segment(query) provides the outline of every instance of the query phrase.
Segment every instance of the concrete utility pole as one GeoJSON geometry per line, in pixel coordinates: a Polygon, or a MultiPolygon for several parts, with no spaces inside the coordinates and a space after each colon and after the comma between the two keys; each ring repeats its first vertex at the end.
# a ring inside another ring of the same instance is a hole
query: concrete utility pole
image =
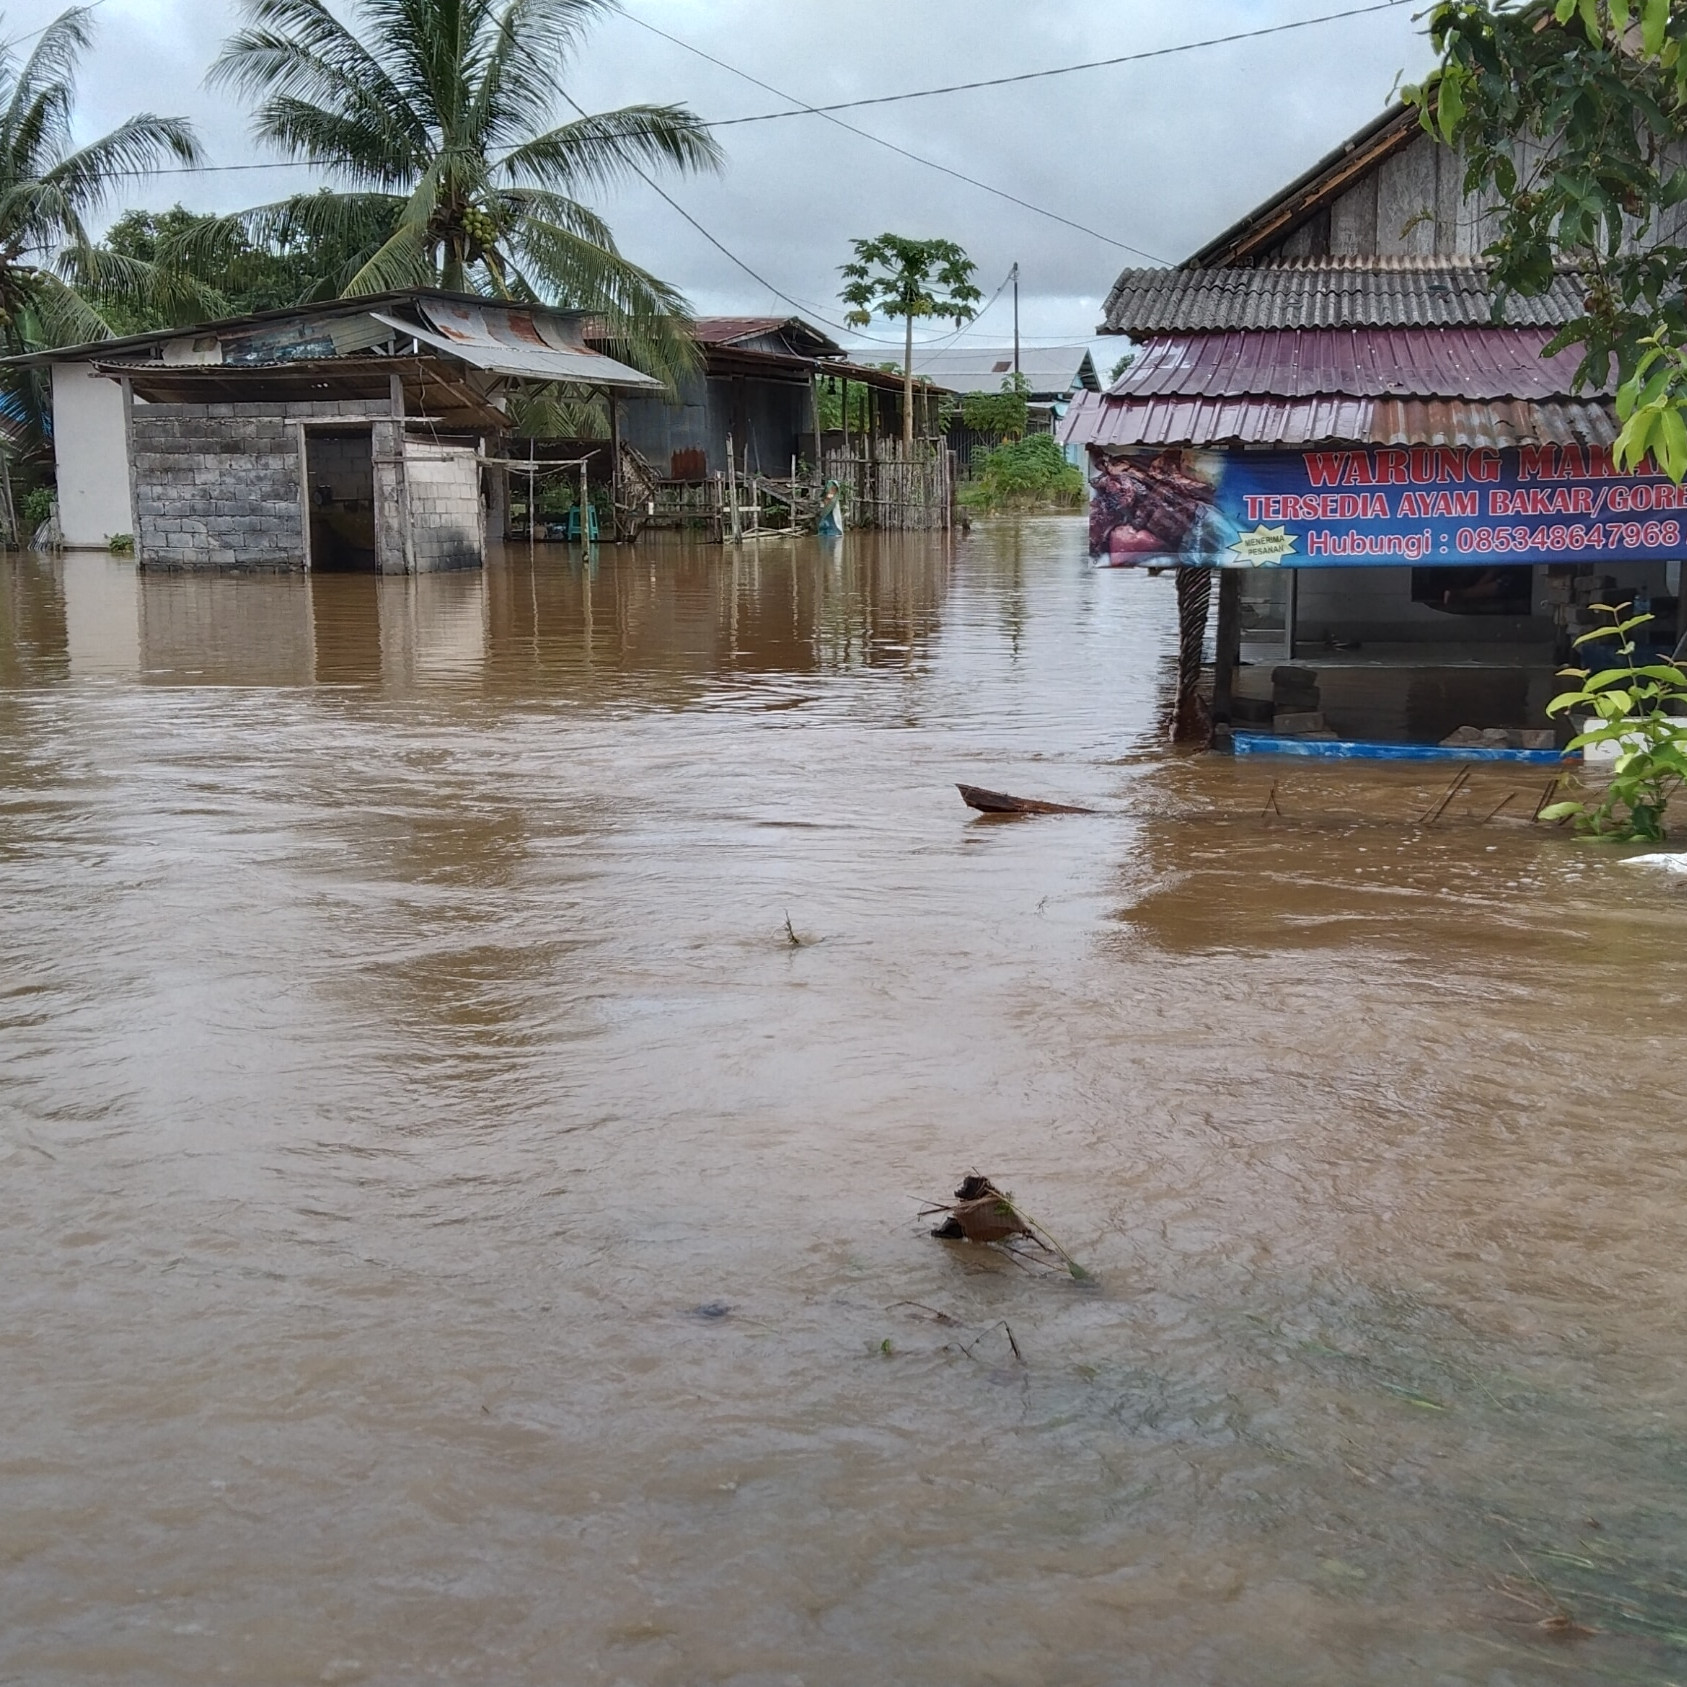
{"type": "Polygon", "coordinates": [[[1020,372],[1019,292],[1019,265],[1017,260],[1010,271],[1013,287],[1013,370],[1016,377],[1020,372]]]}

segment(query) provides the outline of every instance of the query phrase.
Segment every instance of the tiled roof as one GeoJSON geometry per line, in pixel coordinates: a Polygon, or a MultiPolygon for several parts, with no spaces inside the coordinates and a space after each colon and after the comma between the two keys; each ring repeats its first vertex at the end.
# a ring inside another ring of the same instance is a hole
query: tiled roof
{"type": "MultiPolygon", "coordinates": [[[[1487,266],[1479,261],[1444,258],[1380,258],[1368,256],[1277,260],[1246,267],[1215,269],[1139,269],[1122,272],[1107,300],[1102,331],[1145,337],[1154,334],[1297,328],[1491,327],[1494,294],[1487,266]]],[[[1577,273],[1564,271],[1541,297],[1510,296],[1503,321],[1506,325],[1557,328],[1581,314],[1584,284],[1577,273]]]]}
{"type": "Polygon", "coordinates": [[[1101,447],[1224,446],[1247,445],[1296,449],[1314,444],[1435,445],[1504,447],[1543,443],[1611,445],[1618,430],[1609,406],[1601,402],[1465,401],[1333,396],[1298,399],[1167,397],[1122,401],[1081,393],[1060,426],[1061,442],[1101,447]]]}
{"type": "Polygon", "coordinates": [[[1581,356],[1575,347],[1544,359],[1541,353],[1551,334],[1544,328],[1419,328],[1395,329],[1331,329],[1227,332],[1170,335],[1150,340],[1110,390],[1109,396],[1122,399],[1168,396],[1305,398],[1319,396],[1537,400],[1576,397],[1573,378],[1581,356]]]}

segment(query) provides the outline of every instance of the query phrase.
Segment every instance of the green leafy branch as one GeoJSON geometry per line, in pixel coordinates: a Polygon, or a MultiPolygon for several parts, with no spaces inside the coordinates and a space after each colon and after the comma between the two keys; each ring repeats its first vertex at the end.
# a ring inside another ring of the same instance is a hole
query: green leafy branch
{"type": "Polygon", "coordinates": [[[1584,709],[1597,722],[1570,739],[1568,751],[1615,744],[1617,752],[1608,783],[1597,797],[1559,802],[1543,808],[1537,818],[1548,822],[1573,818],[1582,834],[1616,842],[1663,842],[1666,805],[1687,779],[1687,721],[1673,710],[1687,705],[1687,671],[1676,661],[1637,663],[1633,632],[1654,619],[1647,613],[1629,615],[1631,604],[1590,606],[1612,620],[1581,635],[1576,646],[1614,639],[1621,664],[1602,669],[1566,668],[1561,673],[1580,682],[1576,688],[1557,694],[1546,707],[1549,715],[1584,709]]]}
{"type": "Polygon", "coordinates": [[[1462,155],[1466,195],[1493,205],[1493,238],[1483,251],[1492,268],[1494,320],[1503,322],[1511,296],[1539,296],[1567,278],[1582,292],[1581,311],[1546,345],[1543,356],[1580,346],[1577,388],[1615,385],[1624,426],[1615,454],[1619,467],[1635,468],[1648,456],[1679,485],[1687,474],[1687,253],[1676,212],[1687,196],[1687,5],[1680,0],[1438,0],[1428,14],[1428,32],[1439,62],[1423,81],[1402,91],[1427,131],[1462,155]]]}

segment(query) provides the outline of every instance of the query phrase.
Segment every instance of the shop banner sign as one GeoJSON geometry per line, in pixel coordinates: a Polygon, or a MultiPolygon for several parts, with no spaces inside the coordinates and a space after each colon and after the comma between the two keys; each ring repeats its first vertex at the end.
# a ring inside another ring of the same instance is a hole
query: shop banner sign
{"type": "Polygon", "coordinates": [[[1147,450],[1092,452],[1091,554],[1115,566],[1295,567],[1452,566],[1681,559],[1687,495],[1647,464],[1639,474],[1616,473],[1607,447],[1546,446],[1505,449],[1443,447],[1318,449],[1289,452],[1147,450]]]}

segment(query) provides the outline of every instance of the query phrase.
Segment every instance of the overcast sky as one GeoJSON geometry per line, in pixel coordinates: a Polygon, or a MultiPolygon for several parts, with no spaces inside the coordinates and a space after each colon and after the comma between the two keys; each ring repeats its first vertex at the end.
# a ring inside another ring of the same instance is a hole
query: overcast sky
{"type": "MultiPolygon", "coordinates": [[[[1166,261],[1179,260],[1382,110],[1398,75],[1422,75],[1430,57],[1411,5],[1135,64],[841,114],[850,124],[1166,261]]],[[[1120,267],[1150,261],[943,175],[810,114],[722,130],[729,162],[718,177],[663,182],[689,213],[762,280],[753,279],[639,183],[601,202],[625,252],[684,290],[699,313],[786,312],[772,287],[802,302],[810,319],[840,321],[837,273],[852,237],[886,232],[955,239],[975,258],[987,297],[1017,260],[1022,271],[1021,326],[1026,341],[1089,341],[1107,288],[1120,267]]],[[[707,118],[778,111],[782,101],[636,24],[638,17],[808,104],[858,98],[1126,54],[1343,10],[1368,0],[626,0],[624,16],[607,18],[588,40],[568,89],[589,110],[643,100],[684,102],[707,118]]],[[[91,135],[139,109],[192,117],[214,163],[245,163],[269,157],[248,139],[246,115],[228,95],[204,89],[204,70],[236,17],[228,0],[101,0],[96,44],[85,65],[78,127],[91,135]]],[[[127,203],[230,210],[317,184],[313,171],[287,166],[239,173],[159,177],[136,185],[127,203]]],[[[965,336],[972,344],[1003,344],[1012,334],[1007,294],[965,336]]],[[[18,0],[5,13],[8,34],[35,30],[62,7],[18,0]]]]}

